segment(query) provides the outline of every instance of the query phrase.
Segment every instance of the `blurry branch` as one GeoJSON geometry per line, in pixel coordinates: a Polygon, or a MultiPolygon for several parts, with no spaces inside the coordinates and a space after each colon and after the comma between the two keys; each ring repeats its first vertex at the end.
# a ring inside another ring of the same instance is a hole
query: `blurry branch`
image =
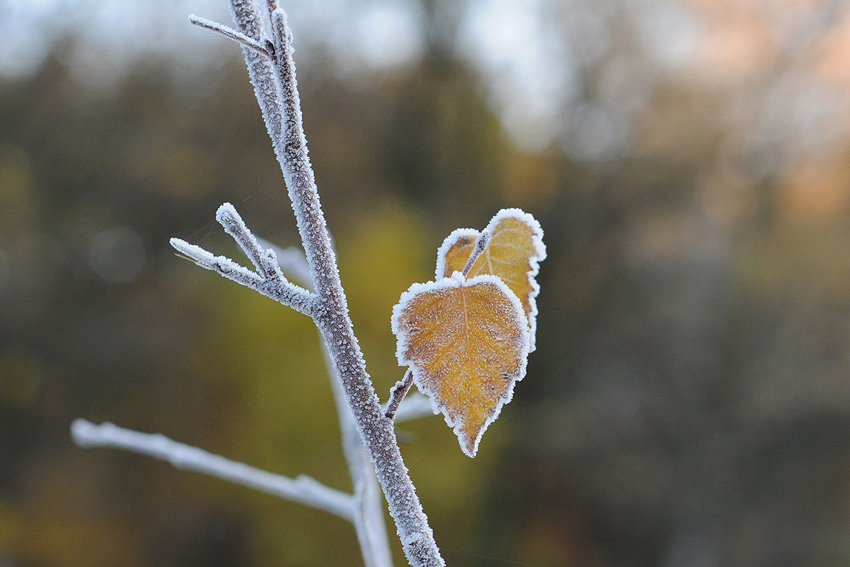
{"type": "Polygon", "coordinates": [[[312,291],[312,279],[310,273],[310,269],[303,252],[295,246],[291,246],[284,248],[278,246],[257,236],[258,243],[264,247],[274,251],[278,262],[281,269],[292,281],[308,290],[312,291]]]}
{"type": "Polygon", "coordinates": [[[355,519],[353,523],[366,566],[392,566],[391,552],[387,535],[383,500],[373,465],[357,431],[356,423],[350,410],[327,344],[322,339],[322,350],[332,388],[340,426],[342,448],[354,490],[354,507],[355,519]]]}
{"type": "MultiPolygon", "coordinates": [[[[372,464],[357,431],[355,423],[340,384],[338,375],[326,343],[322,340],[322,350],[332,388],[340,426],[343,451],[354,490],[353,500],[355,517],[353,522],[364,560],[366,565],[385,566],[392,566],[391,553],[385,524],[383,501],[372,464]]],[[[262,239],[258,239],[262,246],[274,251],[282,270],[304,287],[312,291],[311,277],[308,264],[303,252],[295,247],[281,248],[262,239]]]]}
{"type": "Polygon", "coordinates": [[[75,443],[83,448],[104,447],[117,448],[145,455],[168,462],[179,469],[203,473],[329,512],[350,521],[355,522],[354,500],[352,496],[324,485],[309,476],[301,475],[295,479],[271,473],[216,455],[195,447],[176,442],[160,434],[146,434],[122,428],[109,423],[97,425],[82,419],[77,419],[72,424],[71,432],[75,443]]]}

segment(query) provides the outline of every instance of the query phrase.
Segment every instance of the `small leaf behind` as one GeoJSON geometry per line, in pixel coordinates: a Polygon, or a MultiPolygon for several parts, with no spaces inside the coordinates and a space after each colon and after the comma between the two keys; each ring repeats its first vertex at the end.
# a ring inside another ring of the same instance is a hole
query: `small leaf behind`
{"type": "MultiPolygon", "coordinates": [[[[535,351],[536,319],[537,313],[536,298],[540,290],[535,278],[539,269],[539,264],[546,256],[546,250],[542,240],[543,230],[533,216],[518,209],[503,209],[492,218],[485,230],[490,232],[490,240],[483,252],[473,264],[469,272],[468,278],[483,274],[491,274],[499,277],[520,300],[527,318],[530,335],[530,352],[535,351]]],[[[457,229],[449,235],[438,250],[437,278],[449,277],[456,271],[462,270],[474,248],[479,232],[473,229],[457,229]]]]}

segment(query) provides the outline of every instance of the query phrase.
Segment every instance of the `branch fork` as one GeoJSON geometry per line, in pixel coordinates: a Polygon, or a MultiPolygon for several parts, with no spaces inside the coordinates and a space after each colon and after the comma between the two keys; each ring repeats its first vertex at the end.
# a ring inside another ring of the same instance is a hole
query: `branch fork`
{"type": "Polygon", "coordinates": [[[231,203],[224,203],[217,211],[216,218],[226,231],[237,243],[254,265],[256,272],[251,271],[224,256],[216,256],[202,248],[174,237],[169,242],[180,254],[201,267],[215,272],[228,279],[257,291],[301,313],[313,317],[317,299],[315,294],[286,280],[273,248],[264,249],[247,227],[231,203]]]}

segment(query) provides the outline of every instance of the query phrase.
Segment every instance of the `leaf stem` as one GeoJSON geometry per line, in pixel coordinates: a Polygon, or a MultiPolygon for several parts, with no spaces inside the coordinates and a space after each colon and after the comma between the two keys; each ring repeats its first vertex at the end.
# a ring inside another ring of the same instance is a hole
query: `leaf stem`
{"type": "Polygon", "coordinates": [[[408,369],[403,378],[394,385],[391,390],[389,399],[384,414],[385,418],[392,422],[395,418],[400,406],[413,384],[413,374],[411,369],[408,369]]]}
{"type": "Polygon", "coordinates": [[[423,394],[415,392],[406,397],[400,406],[395,416],[395,424],[423,417],[436,415],[431,404],[431,400],[423,394]]]}
{"type": "Polygon", "coordinates": [[[489,243],[490,239],[490,232],[486,229],[480,233],[476,241],[475,246],[462,270],[463,277],[466,277],[475,262],[484,251],[489,243]]]}

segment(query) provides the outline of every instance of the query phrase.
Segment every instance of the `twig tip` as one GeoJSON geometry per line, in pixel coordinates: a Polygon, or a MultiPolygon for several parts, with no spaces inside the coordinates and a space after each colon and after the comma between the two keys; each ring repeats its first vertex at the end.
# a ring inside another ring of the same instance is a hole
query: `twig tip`
{"type": "Polygon", "coordinates": [[[71,435],[75,444],[81,447],[87,447],[93,444],[91,440],[93,434],[96,430],[96,426],[92,423],[82,418],[76,418],[71,425],[71,435]]]}
{"type": "Polygon", "coordinates": [[[240,218],[234,206],[230,202],[225,202],[216,210],[216,218],[220,224],[228,224],[239,218],[240,218]]]}

